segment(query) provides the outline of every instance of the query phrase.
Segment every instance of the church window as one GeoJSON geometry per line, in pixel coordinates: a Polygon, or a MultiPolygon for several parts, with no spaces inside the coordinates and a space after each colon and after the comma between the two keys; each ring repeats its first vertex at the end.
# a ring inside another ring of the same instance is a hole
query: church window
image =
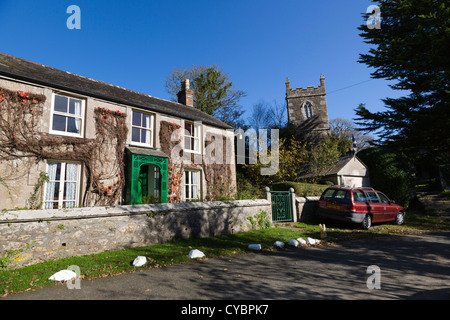
{"type": "Polygon", "coordinates": [[[309,101],[304,104],[304,108],[306,119],[311,119],[312,117],[312,105],[309,101]]]}

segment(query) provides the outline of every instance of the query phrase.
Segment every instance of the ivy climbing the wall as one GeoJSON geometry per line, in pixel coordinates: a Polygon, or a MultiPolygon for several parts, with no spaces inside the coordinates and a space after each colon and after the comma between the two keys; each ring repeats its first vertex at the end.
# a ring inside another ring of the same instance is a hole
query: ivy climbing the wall
{"type": "MultiPolygon", "coordinates": [[[[13,91],[0,88],[0,163],[4,164],[13,161],[20,161],[20,171],[23,175],[29,173],[32,167],[43,160],[74,160],[82,162],[85,171],[86,185],[83,195],[81,204],[86,206],[97,205],[114,205],[119,203],[124,183],[124,151],[128,129],[126,122],[126,114],[104,108],[98,108],[94,109],[95,138],[80,138],[54,135],[42,131],[43,122],[49,119],[43,119],[44,104],[47,98],[43,95],[19,91],[13,91]]],[[[1,170],[0,181],[6,184],[6,181],[19,178],[17,170],[1,170]]]]}
{"type": "MultiPolygon", "coordinates": [[[[183,150],[180,151],[179,157],[191,160],[186,163],[182,161],[178,163],[174,163],[171,154],[174,147],[181,142],[182,134],[177,134],[175,141],[171,140],[173,133],[182,127],[177,124],[165,121],[161,121],[159,134],[162,151],[169,156],[168,169],[168,202],[179,202],[183,201],[183,194],[181,184],[183,177],[183,173],[185,169],[198,170],[202,170],[206,184],[204,190],[203,199],[208,201],[232,199],[235,195],[235,190],[233,182],[231,178],[232,174],[232,165],[226,163],[226,155],[224,151],[222,163],[211,163],[207,164],[203,156],[200,163],[195,163],[195,157],[193,153],[183,154],[183,150]]],[[[226,150],[226,137],[218,135],[219,142],[222,138],[223,150],[226,150]]],[[[205,142],[205,148],[214,141],[215,137],[205,142]]]]}

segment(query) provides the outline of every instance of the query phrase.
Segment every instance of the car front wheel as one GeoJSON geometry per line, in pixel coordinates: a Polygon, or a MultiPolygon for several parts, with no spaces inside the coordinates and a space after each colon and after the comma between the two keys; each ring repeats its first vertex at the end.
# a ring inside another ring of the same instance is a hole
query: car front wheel
{"type": "Polygon", "coordinates": [[[370,229],[372,221],[370,215],[366,215],[363,220],[362,223],[362,227],[366,230],[370,229]]]}
{"type": "Polygon", "coordinates": [[[404,212],[399,212],[396,217],[396,224],[398,225],[402,225],[404,222],[404,212]]]}

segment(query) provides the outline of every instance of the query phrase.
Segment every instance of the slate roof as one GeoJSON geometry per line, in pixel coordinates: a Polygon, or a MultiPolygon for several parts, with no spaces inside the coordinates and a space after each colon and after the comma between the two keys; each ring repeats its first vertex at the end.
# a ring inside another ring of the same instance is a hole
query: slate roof
{"type": "Polygon", "coordinates": [[[195,108],[178,103],[153,97],[148,95],[123,88],[110,84],[71,73],[15,57],[0,52],[0,74],[7,77],[71,92],[122,104],[193,121],[201,121],[205,124],[225,129],[233,129],[229,125],[195,108]]]}

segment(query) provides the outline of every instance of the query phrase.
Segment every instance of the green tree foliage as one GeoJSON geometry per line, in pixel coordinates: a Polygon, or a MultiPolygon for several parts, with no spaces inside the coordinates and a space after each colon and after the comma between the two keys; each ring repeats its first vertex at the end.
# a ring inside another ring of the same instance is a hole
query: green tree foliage
{"type": "Polygon", "coordinates": [[[309,157],[309,168],[308,172],[311,177],[311,182],[316,183],[332,168],[338,160],[341,154],[339,140],[333,137],[329,137],[320,141],[320,143],[312,148],[309,157]]]}
{"type": "Polygon", "coordinates": [[[165,86],[173,101],[177,101],[177,94],[181,89],[181,84],[184,80],[189,79],[191,84],[191,88],[194,92],[194,106],[204,112],[214,116],[220,120],[231,125],[236,128],[243,127],[243,121],[241,117],[244,111],[239,103],[240,99],[246,96],[246,93],[240,90],[235,90],[228,74],[222,72],[219,67],[215,65],[209,66],[194,66],[190,68],[175,69],[170,73],[166,79],[165,86]]]}
{"type": "Polygon", "coordinates": [[[342,157],[348,154],[349,150],[353,148],[353,144],[355,144],[356,151],[359,151],[369,147],[373,137],[363,134],[363,132],[357,130],[355,124],[351,121],[346,119],[340,118],[336,118],[329,121],[330,131],[330,136],[338,140],[339,148],[342,157]]]}
{"type": "Polygon", "coordinates": [[[395,150],[384,147],[380,147],[376,148],[368,148],[358,153],[358,157],[365,163],[369,170],[370,174],[371,186],[385,193],[390,199],[394,200],[399,204],[403,206],[408,207],[410,201],[414,175],[414,171],[411,164],[408,160],[406,156],[395,150]]]}
{"type": "MultiPolygon", "coordinates": [[[[397,81],[391,88],[405,91],[405,96],[396,99],[390,98],[383,99],[388,110],[379,112],[371,112],[362,104],[356,109],[357,123],[364,131],[377,132],[383,143],[404,150],[411,155],[420,148],[426,148],[428,152],[439,155],[440,163],[450,163],[450,137],[448,129],[450,125],[450,109],[449,105],[450,89],[450,55],[448,51],[450,47],[450,2],[441,0],[378,0],[374,3],[380,6],[381,18],[381,29],[370,29],[364,24],[358,28],[363,32],[359,35],[374,47],[365,54],[361,54],[359,61],[376,70],[372,74],[373,78],[397,81]]],[[[364,22],[369,17],[364,16],[364,22]]]]}
{"type": "Polygon", "coordinates": [[[268,152],[269,156],[277,156],[279,160],[279,164],[278,171],[273,175],[261,175],[261,169],[264,165],[259,161],[255,164],[246,164],[242,165],[242,170],[247,180],[254,182],[253,183],[262,187],[270,185],[276,182],[285,181],[291,181],[296,180],[302,168],[308,160],[308,152],[305,144],[292,137],[292,139],[280,138],[279,146],[279,150],[269,150],[268,152]]]}

